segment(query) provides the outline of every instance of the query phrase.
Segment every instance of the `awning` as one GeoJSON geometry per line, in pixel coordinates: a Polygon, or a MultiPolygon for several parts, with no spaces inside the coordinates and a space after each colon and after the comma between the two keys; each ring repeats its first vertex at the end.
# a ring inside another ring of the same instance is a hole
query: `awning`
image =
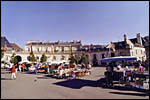
{"type": "Polygon", "coordinates": [[[32,63],[26,59],[24,59],[20,62],[19,63],[21,64],[25,62],[30,63],[32,63]]]}
{"type": "Polygon", "coordinates": [[[52,61],[51,64],[56,64],[65,63],[63,62],[67,63],[65,60],[60,60],[62,61],[52,61]]]}
{"type": "Polygon", "coordinates": [[[117,57],[105,58],[99,61],[101,61],[101,62],[114,61],[120,61],[125,60],[123,61],[134,60],[138,60],[137,57],[125,56],[119,56],[121,57],[117,57]]]}

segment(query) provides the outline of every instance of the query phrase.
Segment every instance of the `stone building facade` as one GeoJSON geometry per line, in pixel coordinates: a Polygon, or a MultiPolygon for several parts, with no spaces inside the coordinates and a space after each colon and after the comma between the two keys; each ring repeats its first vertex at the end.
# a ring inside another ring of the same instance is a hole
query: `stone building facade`
{"type": "MultiPolygon", "coordinates": [[[[15,52],[16,54],[16,56],[20,56],[22,60],[23,61],[27,61],[27,59],[30,54],[31,50],[35,53],[34,54],[38,61],[40,61],[40,59],[43,53],[48,57],[47,62],[56,62],[60,63],[64,62],[69,63],[69,59],[71,51],[73,55],[81,56],[83,52],[84,53],[85,53],[89,56],[89,60],[92,65],[94,56],[96,56],[99,65],[102,65],[101,60],[105,58],[121,56],[133,56],[138,58],[139,60],[144,62],[147,58],[147,62],[149,58],[149,52],[145,52],[149,50],[149,45],[147,46],[145,46],[146,42],[145,43],[145,38],[141,37],[140,33],[139,32],[136,36],[136,38],[128,39],[128,38],[125,34],[124,36],[124,40],[122,41],[116,42],[112,42],[115,48],[115,52],[111,49],[107,48],[107,45],[82,45],[81,41],[65,42],[61,42],[59,41],[55,42],[51,42],[31,41],[27,41],[26,45],[25,46],[24,51],[15,52]],[[146,51],[145,49],[146,47],[146,51]],[[53,54],[52,52],[53,50],[53,54]]],[[[1,60],[7,60],[8,62],[13,52],[9,51],[8,50],[5,54],[4,58],[1,60]]]]}
{"type": "Polygon", "coordinates": [[[140,62],[145,62],[146,58],[145,50],[144,45],[145,43],[144,38],[142,38],[139,32],[136,36],[136,38],[128,39],[126,35],[124,35],[124,40],[119,42],[111,42],[113,43],[115,47],[115,51],[114,52],[111,48],[109,51],[109,48],[105,48],[108,46],[104,45],[87,45],[83,46],[83,51],[85,51],[88,55],[91,54],[90,55],[89,59],[92,64],[92,61],[95,55],[98,61],[99,66],[100,65],[102,64],[101,61],[102,59],[107,58],[121,56],[133,56],[138,58],[138,60],[142,61],[140,62]],[[90,50],[89,49],[90,46],[90,50]],[[90,53],[88,52],[90,51],[90,53]]]}
{"type": "Polygon", "coordinates": [[[145,40],[145,44],[144,45],[146,52],[146,64],[149,65],[149,36],[145,36],[144,38],[145,40]]]}
{"type": "Polygon", "coordinates": [[[59,41],[55,42],[51,42],[47,41],[49,42],[33,41],[27,41],[27,44],[25,46],[25,52],[26,52],[30,53],[31,51],[32,50],[37,58],[39,62],[40,60],[40,59],[43,53],[45,53],[47,57],[48,57],[47,62],[68,62],[68,60],[70,56],[71,53],[75,55],[80,55],[80,51],[82,47],[81,41],[65,42],[61,42],[59,41]]]}

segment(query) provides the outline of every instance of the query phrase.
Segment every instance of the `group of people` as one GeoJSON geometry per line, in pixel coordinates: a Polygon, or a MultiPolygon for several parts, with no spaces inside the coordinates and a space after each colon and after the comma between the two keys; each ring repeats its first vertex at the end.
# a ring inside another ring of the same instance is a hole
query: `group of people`
{"type": "Polygon", "coordinates": [[[70,64],[68,65],[64,63],[60,63],[59,65],[57,64],[51,64],[51,65],[46,63],[40,64],[42,63],[32,63],[31,65],[30,63],[30,68],[34,68],[32,69],[35,73],[36,74],[40,71],[44,72],[42,71],[44,71],[45,74],[50,74],[54,76],[56,75],[58,78],[62,78],[65,76],[63,75],[68,76],[74,78],[75,78],[75,72],[73,71],[78,71],[80,69],[87,69],[84,71],[90,74],[91,74],[91,71],[90,70],[92,66],[90,65],[92,64],[82,64],[84,63],[80,64],[74,64],[76,63],[70,64]]]}
{"type": "Polygon", "coordinates": [[[131,66],[126,66],[128,65],[124,66],[121,66],[121,64],[118,64],[118,66],[113,66],[112,62],[111,64],[110,62],[106,68],[107,75],[106,76],[106,84],[109,86],[113,86],[113,81],[114,77],[113,79],[114,74],[113,76],[115,68],[116,67],[117,68],[116,71],[120,71],[123,72],[123,76],[120,77],[123,77],[127,80],[125,81],[129,80],[130,77],[128,77],[128,74],[131,74],[132,78],[131,76],[131,80],[133,80],[133,73],[136,72],[144,72],[145,68],[141,65],[143,64],[139,64],[138,68],[136,67],[132,64],[131,66]]]}
{"type": "MultiPolygon", "coordinates": [[[[56,65],[52,64],[52,65],[47,64],[43,64],[41,65],[40,63],[36,63],[34,64],[30,64],[30,67],[32,67],[36,70],[34,70],[35,72],[35,74],[37,74],[39,69],[42,68],[40,69],[44,69],[45,74],[53,74],[51,75],[57,74],[58,79],[59,78],[63,78],[64,76],[64,75],[69,77],[71,78],[75,78],[76,76],[76,74],[75,73],[80,71],[83,70],[87,73],[90,74],[91,74],[91,71],[90,70],[92,66],[90,65],[92,64],[87,63],[89,64],[75,64],[75,63],[67,65],[63,63],[62,63],[58,65],[56,65]]],[[[11,79],[16,79],[17,77],[16,78],[17,71],[21,72],[25,72],[24,71],[27,66],[23,63],[21,64],[5,64],[5,68],[10,70],[12,74],[11,75],[11,79]]]]}
{"type": "Polygon", "coordinates": [[[84,70],[85,73],[87,73],[91,74],[90,68],[91,70],[91,65],[90,64],[86,64],[83,68],[83,64],[79,65],[79,64],[72,63],[74,64],[67,65],[69,66],[63,66],[65,65],[61,64],[58,66],[56,74],[58,74],[58,78],[68,77],[68,78],[72,79],[76,78],[76,73],[78,73],[84,70]]]}
{"type": "Polygon", "coordinates": [[[117,69],[118,70],[131,71],[135,71],[144,72],[145,68],[141,65],[143,64],[139,64],[139,67],[137,69],[133,64],[130,66],[126,65],[125,67],[122,67],[121,64],[118,64],[117,69]]]}

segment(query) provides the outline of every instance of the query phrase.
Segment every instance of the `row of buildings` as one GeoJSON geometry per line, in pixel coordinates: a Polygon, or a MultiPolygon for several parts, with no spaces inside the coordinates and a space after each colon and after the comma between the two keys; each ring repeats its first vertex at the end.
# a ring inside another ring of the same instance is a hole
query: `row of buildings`
{"type": "Polygon", "coordinates": [[[5,52],[5,56],[4,56],[3,60],[9,61],[13,51],[14,52],[15,52],[18,57],[23,61],[27,61],[27,59],[31,51],[33,51],[38,61],[39,61],[43,53],[45,53],[47,57],[48,57],[47,62],[69,62],[70,53],[79,57],[81,57],[81,56],[83,52],[87,54],[89,57],[90,64],[91,63],[93,63],[93,59],[94,57],[98,60],[98,64],[100,65],[103,64],[99,61],[105,58],[120,56],[132,56],[137,57],[140,61],[144,62],[146,61],[148,65],[149,63],[149,36],[141,37],[141,35],[142,34],[138,33],[135,38],[129,39],[128,38],[125,34],[124,36],[124,40],[117,42],[111,42],[111,43],[113,46],[113,48],[108,48],[108,45],[82,45],[82,42],[80,41],[66,42],[59,42],[61,41],[53,42],[49,42],[35,41],[32,40],[27,42],[24,49],[21,49],[20,47],[13,43],[14,44],[8,42],[8,40],[3,36],[1,36],[1,48],[5,47],[7,44],[7,52],[5,52]]]}

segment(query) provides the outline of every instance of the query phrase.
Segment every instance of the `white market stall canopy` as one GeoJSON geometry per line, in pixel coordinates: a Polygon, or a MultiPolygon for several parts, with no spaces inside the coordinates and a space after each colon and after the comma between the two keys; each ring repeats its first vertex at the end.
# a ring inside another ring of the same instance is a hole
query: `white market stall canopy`
{"type": "Polygon", "coordinates": [[[18,63],[22,63],[21,64],[25,62],[30,63],[32,63],[26,59],[24,59],[20,62],[18,63]]]}
{"type": "Polygon", "coordinates": [[[56,64],[65,63],[63,62],[68,63],[64,60],[60,60],[62,61],[53,61],[49,63],[54,64],[56,64]]]}
{"type": "Polygon", "coordinates": [[[137,57],[129,56],[119,56],[121,57],[117,57],[105,58],[99,61],[101,61],[101,62],[114,61],[122,61],[123,59],[123,61],[136,60],[137,62],[138,58],[137,57]]]}

